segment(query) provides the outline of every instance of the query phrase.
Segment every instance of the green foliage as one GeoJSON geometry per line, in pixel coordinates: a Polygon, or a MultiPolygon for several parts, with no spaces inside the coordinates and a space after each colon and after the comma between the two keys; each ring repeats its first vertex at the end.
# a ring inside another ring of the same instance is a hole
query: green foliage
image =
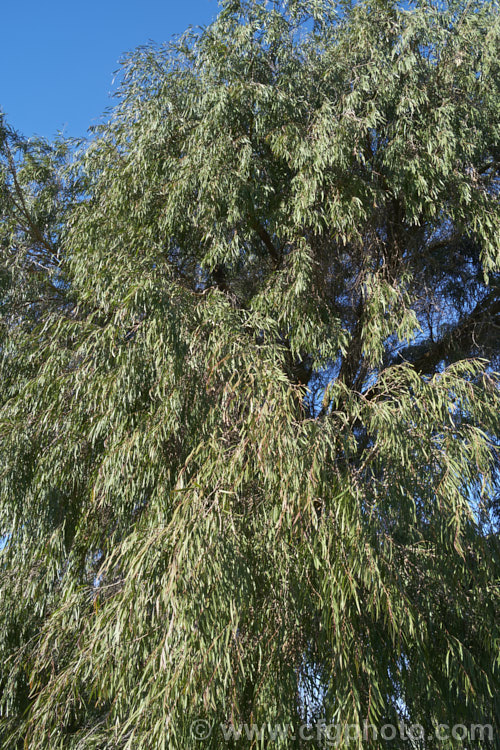
{"type": "MultiPolygon", "coordinates": [[[[500,22],[497,7],[487,2],[398,5],[394,3],[264,2],[224,2],[216,22],[160,48],[143,47],[125,59],[116,109],[83,148],[24,141],[2,123],[0,146],[1,279],[0,532],[7,540],[1,556],[0,651],[0,742],[2,748],[182,748],[195,746],[190,723],[294,723],[321,718],[344,725],[419,723],[429,732],[434,724],[490,724],[500,733],[498,624],[500,549],[491,511],[497,489],[500,385],[494,371],[500,357],[499,61],[500,22]]],[[[216,730],[205,747],[250,747],[246,737],[228,744],[216,730]]],[[[322,747],[287,737],[275,747],[322,747]]]]}

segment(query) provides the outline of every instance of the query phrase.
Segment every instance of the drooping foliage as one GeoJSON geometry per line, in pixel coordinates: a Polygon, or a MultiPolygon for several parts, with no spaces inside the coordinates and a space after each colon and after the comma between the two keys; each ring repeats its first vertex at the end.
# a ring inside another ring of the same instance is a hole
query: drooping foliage
{"type": "MultiPolygon", "coordinates": [[[[3,124],[0,134],[1,291],[0,530],[6,543],[1,553],[0,656],[0,740],[2,748],[187,748],[197,744],[190,725],[201,718],[215,727],[203,747],[250,747],[249,738],[224,742],[219,725],[313,722],[320,718],[343,725],[419,723],[430,733],[433,724],[491,724],[499,737],[499,542],[495,516],[500,400],[495,369],[500,358],[499,14],[490,2],[398,3],[265,2],[224,2],[214,24],[160,47],[143,47],[125,59],[116,109],[70,162],[63,146],[23,141],[3,124]]],[[[321,741],[289,735],[276,740],[275,747],[322,747],[321,741]]]]}

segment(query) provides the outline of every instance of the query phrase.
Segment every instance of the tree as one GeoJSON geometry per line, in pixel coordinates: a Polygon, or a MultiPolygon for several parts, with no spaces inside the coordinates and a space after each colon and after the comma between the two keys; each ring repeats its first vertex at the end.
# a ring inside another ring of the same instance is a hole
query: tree
{"type": "MultiPolygon", "coordinates": [[[[3,306],[0,505],[3,537],[0,619],[2,748],[257,747],[246,735],[226,742],[221,729],[241,724],[325,722],[346,725],[421,724],[427,738],[435,723],[499,725],[498,601],[499,541],[493,511],[497,490],[499,415],[500,271],[498,9],[488,2],[334,4],[326,0],[283,2],[224,2],[215,23],[161,47],[142,47],[125,59],[116,108],[72,162],[25,142],[14,160],[11,130],[3,134],[2,211],[10,230],[2,234],[2,249],[19,270],[7,272],[3,306]],[[27,273],[43,252],[56,259],[33,302],[27,273]],[[51,230],[42,230],[42,212],[23,209],[50,194],[51,230]],[[192,722],[202,719],[214,726],[210,737],[197,744],[192,722]],[[24,312],[12,315],[13,288],[24,312]]],[[[276,740],[276,747],[325,747],[318,734],[305,741],[289,733],[276,740]]],[[[360,744],[381,747],[371,732],[360,744]]],[[[394,747],[409,746],[398,734],[394,747]]]]}

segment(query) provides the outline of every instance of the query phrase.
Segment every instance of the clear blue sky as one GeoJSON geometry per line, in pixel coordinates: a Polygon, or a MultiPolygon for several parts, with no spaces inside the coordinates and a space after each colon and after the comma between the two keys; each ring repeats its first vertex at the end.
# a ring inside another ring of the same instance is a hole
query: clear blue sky
{"type": "Polygon", "coordinates": [[[208,24],[218,12],[217,0],[88,0],[84,3],[58,0],[4,0],[0,15],[0,108],[6,115],[8,123],[26,136],[37,134],[51,139],[59,129],[69,136],[83,136],[89,126],[98,122],[105,108],[110,105],[109,93],[112,89],[113,74],[123,53],[149,41],[162,42],[183,31],[190,25],[208,24]]]}

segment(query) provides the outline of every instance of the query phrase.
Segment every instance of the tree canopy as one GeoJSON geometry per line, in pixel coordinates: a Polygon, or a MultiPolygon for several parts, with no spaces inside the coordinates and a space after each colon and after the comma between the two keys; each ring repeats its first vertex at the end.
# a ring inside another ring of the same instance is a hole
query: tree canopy
{"type": "MultiPolygon", "coordinates": [[[[0,747],[5,748],[115,748],[258,747],[244,736],[226,743],[218,727],[270,723],[421,724],[427,737],[434,724],[490,724],[497,737],[481,746],[494,748],[500,734],[498,473],[500,322],[500,24],[498,8],[491,2],[368,2],[225,0],[214,23],[160,46],[141,47],[124,59],[115,107],[84,145],[25,140],[1,120],[0,137],[0,374],[0,532],[6,543],[0,555],[0,747]],[[201,743],[191,733],[194,720],[207,720],[215,730],[201,743]]],[[[325,747],[323,739],[277,738],[275,747],[325,747]]],[[[369,737],[362,746],[382,746],[369,737]]]]}

